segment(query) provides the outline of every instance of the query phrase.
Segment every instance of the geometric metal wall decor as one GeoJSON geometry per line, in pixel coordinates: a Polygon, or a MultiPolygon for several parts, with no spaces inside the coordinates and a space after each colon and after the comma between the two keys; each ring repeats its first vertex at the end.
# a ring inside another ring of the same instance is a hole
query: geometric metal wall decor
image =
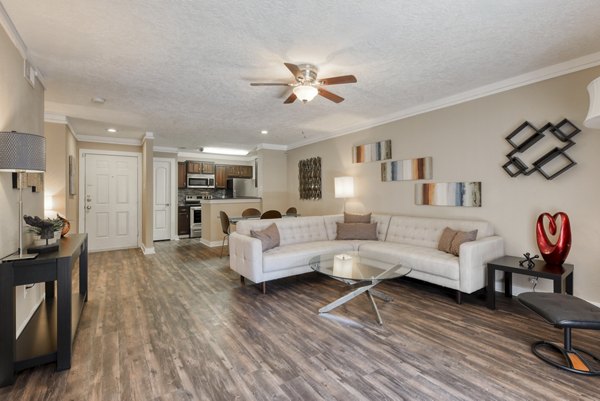
{"type": "Polygon", "coordinates": [[[381,163],[381,181],[398,181],[409,180],[432,179],[432,157],[423,157],[425,158],[412,159],[384,162],[381,163]]]}
{"type": "Polygon", "coordinates": [[[450,183],[419,183],[415,184],[415,205],[421,205],[450,206],[481,207],[481,182],[452,182],[450,183]]]}
{"type": "Polygon", "coordinates": [[[316,200],[322,198],[321,185],[321,157],[315,157],[299,161],[298,165],[299,171],[299,189],[300,199],[316,200]]]}
{"type": "Polygon", "coordinates": [[[526,120],[509,135],[505,138],[514,149],[505,156],[510,160],[501,167],[512,177],[522,174],[527,176],[537,171],[549,181],[577,164],[564,152],[576,143],[570,139],[582,131],[567,119],[564,119],[556,125],[548,123],[539,130],[526,120]],[[528,156],[529,162],[522,160],[528,156]]]}
{"type": "Polygon", "coordinates": [[[386,160],[391,159],[391,140],[385,140],[379,142],[354,146],[353,149],[353,163],[361,163],[375,161],[386,160]]]}

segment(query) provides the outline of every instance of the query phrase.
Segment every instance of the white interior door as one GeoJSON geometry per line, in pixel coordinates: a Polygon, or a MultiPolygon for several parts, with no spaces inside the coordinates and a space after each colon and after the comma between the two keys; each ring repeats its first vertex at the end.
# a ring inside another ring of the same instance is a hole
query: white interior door
{"type": "Polygon", "coordinates": [[[88,154],[85,157],[85,191],[84,208],[85,230],[88,234],[89,249],[93,251],[128,248],[138,247],[138,157],[114,155],[88,154]]]}
{"type": "Polygon", "coordinates": [[[171,163],[168,161],[154,159],[154,207],[153,230],[153,237],[154,241],[163,240],[169,240],[171,232],[171,208],[170,204],[171,200],[171,163]]]}

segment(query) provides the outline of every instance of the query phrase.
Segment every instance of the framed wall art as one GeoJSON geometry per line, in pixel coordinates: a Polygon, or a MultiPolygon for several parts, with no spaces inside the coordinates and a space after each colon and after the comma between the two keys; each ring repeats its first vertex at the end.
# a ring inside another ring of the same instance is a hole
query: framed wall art
{"type": "Polygon", "coordinates": [[[425,157],[423,158],[412,159],[384,162],[381,163],[381,181],[387,182],[390,181],[416,180],[425,179],[432,179],[432,157],[425,157]]]}
{"type": "Polygon", "coordinates": [[[415,184],[415,204],[420,205],[449,206],[476,207],[481,207],[481,182],[451,182],[449,183],[419,183],[415,184]]]}
{"type": "Polygon", "coordinates": [[[391,140],[385,140],[378,142],[354,146],[352,151],[353,163],[362,163],[376,161],[386,160],[391,159],[391,140]]]}
{"type": "Polygon", "coordinates": [[[299,172],[299,189],[300,199],[309,200],[317,200],[322,198],[321,181],[321,157],[314,157],[304,160],[300,160],[298,164],[299,172]]]}

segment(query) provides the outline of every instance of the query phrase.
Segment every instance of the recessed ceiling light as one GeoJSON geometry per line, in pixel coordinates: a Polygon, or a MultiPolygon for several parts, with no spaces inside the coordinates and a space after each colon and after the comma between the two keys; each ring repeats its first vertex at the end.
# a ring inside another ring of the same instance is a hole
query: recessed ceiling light
{"type": "Polygon", "coordinates": [[[90,100],[94,103],[100,104],[104,104],[106,100],[107,99],[105,99],[101,97],[94,97],[90,100]]]}
{"type": "Polygon", "coordinates": [[[117,129],[113,128],[109,128],[105,131],[112,133],[116,133],[118,132],[117,129]]]}
{"type": "Polygon", "coordinates": [[[237,155],[244,156],[248,154],[248,150],[238,149],[229,148],[207,147],[200,148],[200,150],[204,153],[220,154],[227,155],[237,155]]]}
{"type": "Polygon", "coordinates": [[[265,135],[268,134],[268,130],[261,130],[261,134],[265,135]]]}

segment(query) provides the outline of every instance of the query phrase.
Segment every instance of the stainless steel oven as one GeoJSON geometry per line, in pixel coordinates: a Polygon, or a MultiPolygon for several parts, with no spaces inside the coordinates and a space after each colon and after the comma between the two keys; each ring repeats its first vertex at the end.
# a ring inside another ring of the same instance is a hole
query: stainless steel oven
{"type": "Polygon", "coordinates": [[[195,205],[190,207],[190,238],[201,237],[202,233],[202,209],[201,205],[195,205]]]}

